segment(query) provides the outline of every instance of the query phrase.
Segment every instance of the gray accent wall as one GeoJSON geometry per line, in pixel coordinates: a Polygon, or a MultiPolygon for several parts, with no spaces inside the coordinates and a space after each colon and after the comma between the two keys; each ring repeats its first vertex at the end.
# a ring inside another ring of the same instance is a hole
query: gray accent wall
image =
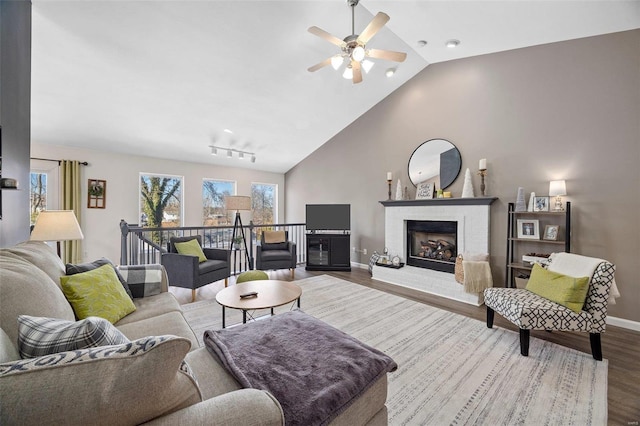
{"type": "Polygon", "coordinates": [[[29,239],[29,197],[28,193],[30,144],[31,50],[31,1],[0,1],[0,124],[2,128],[2,177],[18,179],[20,191],[10,190],[1,191],[3,209],[0,224],[0,246],[5,247],[29,239]]]}
{"type": "Polygon", "coordinates": [[[616,280],[622,296],[609,310],[609,315],[640,322],[640,281],[637,276],[640,246],[640,29],[433,64],[390,95],[289,171],[286,175],[286,217],[289,222],[304,221],[304,206],[308,203],[350,203],[352,215],[352,247],[369,250],[367,255],[352,253],[352,261],[366,264],[372,251],[384,249],[384,208],[378,201],[387,199],[386,171],[394,172],[393,197],[398,178],[413,198],[416,189],[408,179],[407,164],[412,151],[424,141],[435,138],[447,139],[457,146],[462,155],[462,171],[450,189],[455,197],[460,197],[466,168],[472,171],[476,196],[481,191],[477,172],[480,158],[487,158],[488,172],[486,182],[488,195],[499,197],[491,209],[491,264],[496,285],[504,284],[507,229],[507,203],[514,202],[519,185],[524,187],[527,201],[531,191],[547,196],[550,180],[566,179],[568,196],[562,199],[572,201],[573,223],[572,252],[606,259],[617,265],[616,280]]]}

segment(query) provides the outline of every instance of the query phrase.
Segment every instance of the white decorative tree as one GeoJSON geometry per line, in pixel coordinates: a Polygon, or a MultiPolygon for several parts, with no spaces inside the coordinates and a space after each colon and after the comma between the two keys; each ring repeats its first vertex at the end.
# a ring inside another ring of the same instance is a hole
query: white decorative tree
{"type": "Polygon", "coordinates": [[[475,197],[473,187],[472,179],[470,170],[467,167],[465,174],[463,189],[461,197],[464,198],[471,198],[475,197]]]}
{"type": "Polygon", "coordinates": [[[515,211],[518,212],[522,212],[526,211],[527,208],[525,202],[524,193],[524,189],[523,187],[519,187],[518,189],[516,201],[515,206],[515,211]]]}
{"type": "Polygon", "coordinates": [[[402,186],[399,178],[397,182],[396,196],[395,200],[401,200],[403,199],[403,195],[402,186]]]}

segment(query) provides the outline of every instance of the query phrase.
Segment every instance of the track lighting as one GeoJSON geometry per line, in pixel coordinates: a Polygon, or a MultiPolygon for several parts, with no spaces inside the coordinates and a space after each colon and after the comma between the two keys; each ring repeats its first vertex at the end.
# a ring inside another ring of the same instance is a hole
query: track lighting
{"type": "Polygon", "coordinates": [[[215,146],[210,145],[212,155],[218,155],[218,150],[226,151],[228,159],[234,157],[234,153],[238,153],[238,159],[242,160],[250,156],[250,161],[255,164],[256,160],[256,154],[252,152],[244,151],[232,148],[215,146]]]}

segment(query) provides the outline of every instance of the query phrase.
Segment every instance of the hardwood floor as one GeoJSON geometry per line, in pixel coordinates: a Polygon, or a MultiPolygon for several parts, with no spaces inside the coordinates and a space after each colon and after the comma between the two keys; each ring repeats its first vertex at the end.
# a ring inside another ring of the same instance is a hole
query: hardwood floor
{"type": "MultiPolygon", "coordinates": [[[[602,334],[603,357],[609,360],[608,381],[608,425],[640,425],[640,333],[615,326],[607,326],[606,332],[602,334]]],[[[351,272],[333,271],[306,271],[302,265],[295,270],[295,280],[326,274],[368,287],[383,291],[482,321],[486,320],[486,310],[484,306],[478,307],[410,289],[392,285],[371,279],[367,270],[353,267],[351,272]]],[[[590,354],[589,336],[585,333],[532,331],[531,336],[549,341],[590,354]]],[[[196,300],[214,299],[217,292],[223,288],[223,282],[218,282],[197,290],[196,300]]],[[[181,303],[191,302],[191,290],[171,287],[170,291],[175,295],[181,303]]],[[[289,271],[285,270],[269,271],[270,279],[291,281],[289,271]]],[[[517,331],[515,326],[496,314],[494,325],[517,331]]],[[[232,276],[230,284],[235,282],[232,276]]]]}

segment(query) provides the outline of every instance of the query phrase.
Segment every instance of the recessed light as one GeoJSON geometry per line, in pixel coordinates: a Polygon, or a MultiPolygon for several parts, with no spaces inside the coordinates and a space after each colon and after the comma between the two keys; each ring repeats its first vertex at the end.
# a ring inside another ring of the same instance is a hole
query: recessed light
{"type": "Polygon", "coordinates": [[[453,48],[457,47],[460,43],[460,41],[455,39],[450,39],[452,40],[448,40],[445,44],[447,48],[453,48]]]}
{"type": "Polygon", "coordinates": [[[233,134],[233,132],[229,129],[225,128],[224,131],[224,132],[229,134],[233,134]]]}
{"type": "Polygon", "coordinates": [[[419,40],[417,43],[418,47],[422,47],[426,46],[428,42],[425,40],[419,40]]]}
{"type": "Polygon", "coordinates": [[[396,69],[394,68],[390,68],[386,70],[385,75],[388,77],[392,77],[395,73],[396,69]]]}

